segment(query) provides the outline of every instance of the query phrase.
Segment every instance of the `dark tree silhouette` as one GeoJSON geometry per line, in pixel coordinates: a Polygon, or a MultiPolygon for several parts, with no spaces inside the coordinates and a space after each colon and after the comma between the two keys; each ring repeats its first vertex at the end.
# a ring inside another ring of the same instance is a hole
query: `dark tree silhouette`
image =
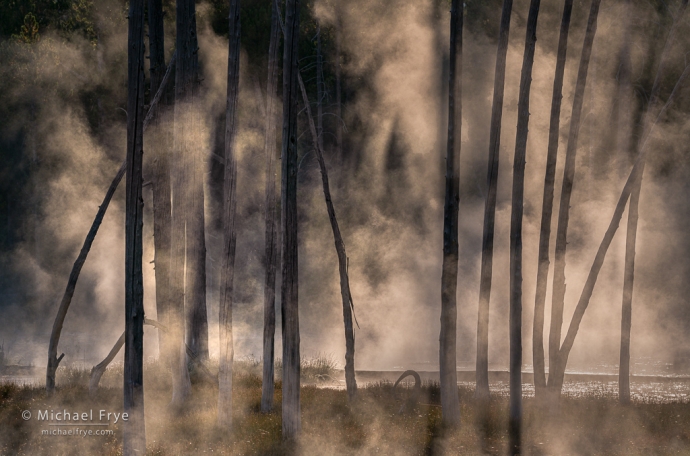
{"type": "Polygon", "coordinates": [[[509,423],[509,451],[511,455],[521,455],[522,401],[522,243],[522,230],[524,191],[524,180],[529,118],[529,103],[536,38],[536,31],[540,0],[531,0],[528,16],[518,104],[518,115],[513,174],[512,201],[510,241],[510,400],[509,423]]]}
{"type": "Polygon", "coordinates": [[[300,388],[300,341],[298,308],[297,189],[297,140],[296,133],[298,109],[298,75],[299,9],[300,5],[299,0],[287,0],[283,61],[283,121],[281,163],[281,196],[282,228],[282,276],[281,299],[283,356],[282,381],[282,437],[288,440],[297,437],[301,429],[300,388]]]}
{"type": "Polygon", "coordinates": [[[274,351],[275,321],[275,294],[276,266],[279,256],[278,252],[276,219],[277,211],[276,178],[276,112],[279,101],[277,91],[278,87],[279,57],[280,42],[282,34],[280,26],[280,13],[276,0],[271,0],[271,33],[269,47],[266,110],[265,150],[266,162],[265,231],[265,266],[266,270],[264,290],[263,366],[261,412],[269,412],[273,409],[274,383],[274,351]]]}
{"type": "Polygon", "coordinates": [[[232,429],[232,378],[234,351],[232,323],[233,299],[233,286],[235,262],[236,233],[235,229],[236,189],[237,172],[235,146],[236,130],[236,120],[239,86],[240,54],[240,0],[230,0],[229,33],[230,38],[228,56],[227,93],[225,136],[225,159],[223,193],[223,255],[222,259],[219,320],[220,328],[219,390],[218,407],[218,424],[229,429],[232,429]]]}
{"type": "Polygon", "coordinates": [[[475,396],[484,400],[489,397],[488,364],[488,344],[489,308],[491,289],[495,214],[499,161],[500,138],[504,91],[505,74],[511,12],[513,0],[504,0],[502,9],[495,72],[493,99],[490,130],[487,188],[487,195],[485,204],[482,246],[482,254],[480,278],[480,292],[478,312],[477,335],[476,380],[475,396]]]}
{"type": "Polygon", "coordinates": [[[446,163],[443,244],[443,256],[441,286],[441,326],[439,352],[442,417],[446,425],[452,426],[460,424],[460,412],[457,379],[456,350],[457,328],[457,290],[459,253],[458,237],[459,185],[462,121],[462,43],[463,21],[463,4],[461,0],[453,0],[451,7],[450,30],[450,56],[448,106],[448,129],[446,163]]]}
{"type": "Polygon", "coordinates": [[[127,129],[127,149],[125,243],[125,345],[124,368],[124,412],[129,414],[129,419],[123,422],[123,454],[127,456],[135,454],[143,454],[146,449],[143,372],[143,325],[144,321],[142,257],[143,249],[142,235],[143,221],[142,176],[144,115],[144,14],[145,0],[131,0],[129,7],[127,129]]]}

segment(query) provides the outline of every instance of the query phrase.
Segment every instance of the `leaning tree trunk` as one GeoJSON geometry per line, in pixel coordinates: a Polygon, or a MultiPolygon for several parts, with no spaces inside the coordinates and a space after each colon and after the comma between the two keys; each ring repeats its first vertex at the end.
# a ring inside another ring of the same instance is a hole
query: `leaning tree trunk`
{"type": "Polygon", "coordinates": [[[597,27],[597,20],[599,7],[601,0],[592,0],[591,7],[579,67],[570,122],[570,127],[560,201],[555,253],[555,260],[553,284],[551,320],[549,339],[549,378],[548,385],[559,391],[561,387],[552,382],[552,375],[558,362],[561,339],[561,332],[566,284],[565,283],[565,265],[567,241],[567,235],[570,207],[570,201],[574,182],[575,164],[583,103],[589,63],[594,39],[597,27]]]}
{"type": "Polygon", "coordinates": [[[277,92],[278,82],[278,64],[281,33],[278,6],[276,0],[269,0],[272,5],[267,87],[265,145],[266,171],[265,236],[265,264],[266,270],[264,292],[263,368],[261,409],[264,413],[272,411],[274,396],[274,359],[276,266],[278,259],[278,254],[276,222],[277,205],[276,188],[276,106],[278,102],[277,92]]]}
{"type": "Polygon", "coordinates": [[[281,167],[282,253],[283,251],[281,297],[283,362],[282,373],[282,437],[287,440],[296,438],[301,431],[300,391],[300,345],[298,301],[297,177],[297,139],[296,135],[298,110],[297,103],[298,90],[297,83],[299,73],[298,66],[299,18],[299,0],[287,0],[283,61],[283,119],[281,167]]]}
{"type": "Polygon", "coordinates": [[[589,304],[592,293],[609,247],[621,220],[628,199],[641,180],[646,160],[646,142],[654,126],[665,114],[677,95],[684,81],[690,74],[690,64],[688,64],[676,83],[673,91],[655,119],[651,124],[640,142],[638,158],[629,175],[618,201],[611,221],[598,250],[587,278],[569,326],[568,331],[559,352],[558,361],[549,377],[549,387],[553,387],[556,394],[560,394],[562,387],[566,364],[584,314],[589,304]]]}
{"type": "Polygon", "coordinates": [[[521,455],[522,401],[522,239],[522,231],[524,191],[524,180],[529,118],[529,103],[536,38],[536,31],[540,0],[531,0],[527,24],[518,106],[518,115],[513,175],[510,248],[510,401],[509,424],[509,451],[511,455],[521,455]]]}
{"type": "Polygon", "coordinates": [[[504,0],[500,25],[494,84],[494,91],[491,120],[487,185],[487,195],[485,204],[480,281],[480,292],[478,312],[477,335],[476,380],[475,396],[483,400],[489,398],[488,365],[488,346],[489,308],[491,288],[495,215],[499,161],[500,138],[504,90],[504,85],[510,21],[513,0],[504,0]]]}
{"type": "Polygon", "coordinates": [[[240,0],[230,0],[229,29],[230,40],[228,58],[226,120],[225,131],[225,157],[223,196],[223,254],[222,259],[219,319],[220,345],[218,413],[218,424],[228,429],[232,429],[232,379],[234,352],[232,320],[233,300],[233,290],[236,238],[235,224],[237,168],[236,163],[236,117],[239,87],[240,51],[240,0]]]}
{"type": "Polygon", "coordinates": [[[460,422],[460,412],[457,379],[456,352],[457,326],[457,290],[459,254],[458,239],[459,187],[462,118],[462,43],[463,21],[463,4],[461,0],[453,0],[451,8],[450,29],[450,55],[448,106],[448,128],[445,185],[442,276],[441,281],[441,329],[439,339],[440,385],[443,423],[450,426],[457,426],[460,422]]]}
{"type": "MultiPolygon", "coordinates": [[[[113,179],[99,208],[79,254],[73,265],[53,326],[49,343],[49,350],[46,374],[46,391],[49,395],[54,392],[56,371],[60,362],[64,356],[64,353],[57,357],[57,349],[59,340],[64,322],[71,303],[80,273],[111,200],[126,171],[127,159],[125,159],[113,179]]],[[[143,130],[145,130],[156,112],[156,108],[169,79],[170,71],[175,61],[176,53],[172,58],[161,84],[149,108],[147,115],[143,122],[143,130]]]]}
{"type": "MultiPolygon", "coordinates": [[[[152,175],[154,246],[155,254],[154,258],[156,290],[156,307],[157,317],[163,324],[168,325],[169,316],[170,258],[171,198],[170,181],[170,164],[169,155],[171,147],[169,125],[160,121],[161,116],[157,115],[154,120],[154,137],[151,143],[151,152],[154,157],[152,175]]],[[[155,95],[161,86],[166,73],[162,0],[148,0],[149,43],[150,63],[150,93],[155,95]]],[[[165,366],[169,364],[171,346],[166,333],[161,331],[158,335],[160,358],[165,366]]],[[[170,90],[166,89],[161,104],[167,107],[171,104],[170,90]]]]}
{"type": "Polygon", "coordinates": [[[126,207],[125,234],[125,350],[124,373],[124,412],[129,414],[129,419],[123,423],[123,455],[144,454],[146,449],[143,378],[143,325],[144,321],[142,256],[143,250],[142,234],[143,222],[142,176],[144,113],[144,0],[131,0],[129,8],[128,64],[127,140],[126,207]]]}
{"type": "Polygon", "coordinates": [[[533,328],[533,358],[535,393],[539,397],[546,386],[544,344],[543,339],[544,313],[547,288],[549,265],[549,253],[555,180],[560,127],[560,118],[564,72],[566,60],[567,44],[573,0],[565,0],[563,10],[558,47],[552,99],[546,166],[539,245],[537,279],[533,328]]]}
{"type": "Polygon", "coordinates": [[[302,78],[298,73],[298,80],[304,104],[306,108],[308,120],[313,139],[322,178],[322,184],[328,213],[334,237],[336,251],[338,259],[341,293],[345,331],[346,347],[346,361],[345,368],[346,386],[349,400],[352,401],[355,397],[357,389],[354,364],[355,344],[353,321],[354,317],[354,307],[349,285],[348,266],[348,260],[343,239],[339,227],[331,197],[329,181],[322,149],[318,139],[318,134],[312,118],[310,105],[302,78]]]}
{"type": "Polygon", "coordinates": [[[343,125],[342,112],[341,61],[342,57],[341,44],[341,18],[339,5],[336,7],[335,30],[335,42],[336,46],[335,55],[335,74],[336,118],[336,156],[342,163],[343,157],[343,125]]]}

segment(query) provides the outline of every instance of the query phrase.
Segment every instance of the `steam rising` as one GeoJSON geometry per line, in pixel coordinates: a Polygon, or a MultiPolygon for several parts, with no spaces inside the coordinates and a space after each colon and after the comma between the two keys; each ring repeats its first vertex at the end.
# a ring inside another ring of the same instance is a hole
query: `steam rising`
{"type": "MultiPolygon", "coordinates": [[[[442,240],[443,178],[447,108],[447,53],[449,13],[444,2],[437,17],[431,5],[407,0],[376,2],[353,0],[341,4],[344,85],[351,88],[343,109],[346,141],[342,159],[327,148],[326,160],[333,183],[333,200],[348,251],[351,286],[358,322],[356,363],[357,369],[390,369],[395,366],[437,370],[442,240]]],[[[18,107],[0,127],[3,149],[23,137],[21,162],[31,171],[21,188],[20,210],[8,209],[8,233],[15,229],[21,242],[11,242],[3,257],[1,336],[16,358],[43,366],[50,328],[72,264],[106,190],[124,156],[125,130],[125,23],[120,4],[96,4],[100,34],[97,46],[75,37],[68,42],[47,32],[32,46],[4,42],[0,52],[12,62],[0,69],[4,105],[18,107]],[[88,111],[78,94],[87,92],[96,98],[94,112],[88,111]],[[120,104],[103,106],[105,98],[120,104]]],[[[632,339],[633,358],[648,356],[670,360],[679,349],[689,346],[683,335],[690,322],[686,304],[689,245],[685,235],[690,210],[686,202],[690,170],[687,164],[688,102],[682,93],[674,109],[653,131],[641,197],[632,339]]],[[[567,325],[634,157],[610,146],[616,125],[612,120],[623,29],[623,1],[602,5],[587,86],[568,239],[565,321],[567,325]]],[[[461,177],[458,360],[462,369],[474,363],[484,199],[498,9],[468,1],[464,42],[463,115],[461,177]]],[[[264,170],[263,141],[265,71],[252,68],[246,53],[242,54],[238,124],[238,224],[235,329],[237,355],[261,356],[264,170]]],[[[315,158],[305,139],[299,178],[301,347],[304,354],[326,352],[343,361],[345,348],[336,257],[315,158]]],[[[82,273],[59,346],[68,363],[84,359],[90,366],[103,357],[124,328],[124,184],[110,206],[82,273]]],[[[549,1],[542,6],[533,74],[525,188],[523,325],[525,361],[531,364],[531,328],[549,115],[561,4],[549,1]]],[[[501,143],[489,345],[491,366],[506,369],[508,358],[508,256],[511,176],[520,70],[528,1],[519,0],[512,16],[501,143]]],[[[228,40],[212,32],[203,5],[199,14],[200,59],[204,75],[202,105],[207,132],[199,135],[209,158],[206,187],[210,351],[217,356],[218,275],[220,259],[219,169],[211,154],[222,148],[222,136],[215,133],[224,119],[228,40]]],[[[605,263],[570,359],[572,367],[617,363],[625,230],[620,227],[605,263]]],[[[669,26],[647,2],[632,2],[631,49],[636,104],[644,101],[669,26]]],[[[568,47],[556,188],[558,198],[573,94],[587,10],[585,2],[576,2],[568,47]]],[[[147,316],[156,317],[151,213],[145,225],[145,307],[147,316]]],[[[661,98],[665,100],[682,68],[689,35],[686,20],[668,61],[670,79],[664,82],[661,98]]],[[[313,11],[323,30],[335,24],[336,12],[332,1],[316,0],[313,11]]],[[[147,327],[145,357],[157,356],[157,336],[147,327]]],[[[146,211],[152,207],[149,188],[144,193],[146,211]]]]}

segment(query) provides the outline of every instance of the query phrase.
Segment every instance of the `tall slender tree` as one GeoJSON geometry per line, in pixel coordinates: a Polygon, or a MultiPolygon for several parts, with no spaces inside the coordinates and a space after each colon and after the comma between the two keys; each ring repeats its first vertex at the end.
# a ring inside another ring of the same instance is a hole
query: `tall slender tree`
{"type": "Polygon", "coordinates": [[[551,378],[558,360],[561,343],[561,332],[566,283],[565,285],[565,273],[567,237],[571,198],[575,173],[575,165],[582,111],[588,71],[594,38],[596,33],[598,13],[601,0],[592,0],[590,10],[579,67],[573,103],[568,141],[565,160],[564,174],[561,191],[555,253],[555,258],[552,299],[551,321],[549,339],[549,385],[552,385],[551,378]]]}
{"type": "MultiPolygon", "coordinates": [[[[170,254],[171,204],[170,175],[170,161],[169,156],[171,145],[168,124],[161,123],[161,114],[154,116],[154,137],[151,143],[150,149],[154,158],[152,170],[153,196],[153,210],[156,292],[156,308],[158,321],[167,326],[169,322],[170,254]]],[[[165,61],[164,28],[162,0],[148,0],[148,19],[150,66],[150,94],[156,94],[161,86],[167,70],[165,61]]],[[[170,343],[166,332],[159,330],[159,351],[165,364],[169,363],[170,353],[170,343]]],[[[172,91],[164,88],[165,92],[160,102],[164,109],[170,105],[172,91]]],[[[157,112],[162,113],[163,108],[157,112]]]]}
{"type": "Polygon", "coordinates": [[[518,104],[518,115],[514,161],[513,176],[511,223],[510,248],[510,404],[509,421],[510,455],[521,455],[522,401],[522,243],[522,228],[524,192],[524,179],[529,119],[529,103],[536,39],[537,22],[540,5],[540,0],[531,0],[528,16],[518,104]]]}
{"type": "Polygon", "coordinates": [[[239,87],[240,52],[240,0],[229,0],[229,38],[226,117],[225,136],[225,159],[223,197],[223,255],[222,260],[219,319],[220,341],[218,418],[219,425],[232,428],[232,378],[234,351],[232,322],[234,269],[236,240],[235,223],[237,166],[236,165],[236,118],[239,87]]]}
{"type": "Polygon", "coordinates": [[[535,307],[533,321],[533,357],[535,393],[539,397],[546,386],[544,345],[543,340],[544,314],[549,268],[549,253],[556,167],[560,132],[560,119],[563,81],[566,59],[568,35],[573,3],[573,0],[565,0],[563,10],[559,38],[551,108],[549,134],[542,209],[539,244],[537,279],[535,298],[535,307]]]}
{"type": "Polygon", "coordinates": [[[145,0],[131,0],[129,7],[129,24],[128,45],[127,150],[125,243],[125,351],[123,392],[124,402],[124,412],[129,414],[129,419],[124,422],[123,437],[123,455],[144,454],[146,447],[144,405],[143,364],[143,327],[144,321],[142,256],[143,250],[142,234],[143,226],[142,170],[143,154],[144,106],[144,16],[145,0]]]}
{"type": "Polygon", "coordinates": [[[276,177],[276,114],[278,102],[278,94],[279,52],[282,33],[280,26],[280,15],[277,2],[273,0],[269,0],[271,4],[271,33],[269,47],[269,52],[266,109],[266,124],[264,149],[266,158],[265,233],[265,266],[266,272],[264,290],[263,370],[261,412],[269,412],[273,409],[274,383],[275,290],[276,268],[278,256],[276,217],[277,212],[276,177]]]}
{"type": "Polygon", "coordinates": [[[206,258],[204,202],[204,177],[207,161],[204,157],[200,134],[201,128],[201,113],[197,94],[200,84],[200,71],[198,55],[199,47],[197,33],[195,4],[189,4],[190,15],[189,34],[190,44],[190,71],[189,76],[192,87],[191,109],[187,134],[190,140],[190,163],[188,176],[189,182],[189,210],[186,222],[185,303],[186,315],[186,338],[188,346],[200,360],[208,360],[208,323],[206,303],[206,258]]]}
{"type": "Polygon", "coordinates": [[[504,0],[502,9],[495,72],[493,100],[490,130],[487,187],[487,195],[485,203],[480,280],[480,291],[478,311],[477,337],[476,376],[476,387],[475,394],[477,398],[485,399],[489,397],[488,367],[489,310],[492,276],[493,246],[494,238],[495,212],[497,193],[501,125],[504,93],[504,84],[511,12],[513,0],[504,0]]]}
{"type": "Polygon", "coordinates": [[[457,288],[459,255],[458,240],[459,184],[462,121],[462,43],[463,21],[463,1],[453,0],[451,7],[450,30],[450,58],[448,104],[448,128],[445,185],[444,224],[443,239],[443,259],[441,285],[441,325],[439,353],[442,417],[446,425],[454,426],[460,424],[460,412],[457,381],[456,351],[457,347],[457,288]]]}
{"type": "MultiPolygon", "coordinates": [[[[192,217],[192,168],[196,166],[195,151],[198,147],[194,133],[197,87],[198,80],[195,71],[194,56],[196,52],[195,28],[194,21],[195,9],[194,0],[176,0],[176,50],[178,57],[175,75],[175,89],[173,165],[171,171],[172,199],[171,249],[170,295],[170,326],[174,353],[171,359],[173,392],[172,405],[181,406],[188,396],[191,388],[186,360],[185,339],[185,315],[186,295],[189,296],[195,291],[185,279],[186,240],[194,237],[192,231],[193,225],[189,221],[192,217]]],[[[195,265],[193,258],[187,258],[190,269],[195,265]]]]}
{"type": "Polygon", "coordinates": [[[300,340],[298,307],[297,190],[297,119],[298,81],[299,5],[299,0],[286,0],[285,36],[283,58],[283,118],[281,171],[282,253],[283,251],[281,299],[283,360],[282,377],[282,436],[287,440],[295,438],[301,431],[300,389],[300,340]]]}

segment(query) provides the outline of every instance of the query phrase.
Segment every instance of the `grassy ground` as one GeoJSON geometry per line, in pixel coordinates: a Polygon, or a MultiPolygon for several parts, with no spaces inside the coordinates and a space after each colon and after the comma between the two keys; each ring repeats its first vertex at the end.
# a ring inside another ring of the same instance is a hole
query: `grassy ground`
{"type": "MultiPolygon", "coordinates": [[[[217,388],[196,377],[192,396],[185,410],[169,410],[170,381],[167,373],[158,364],[147,365],[146,372],[147,455],[226,454],[278,455],[282,454],[317,455],[379,454],[384,455],[467,454],[506,454],[507,398],[492,398],[487,413],[482,414],[469,389],[460,389],[463,423],[457,431],[442,428],[438,385],[425,384],[418,406],[410,413],[402,415],[396,413],[409,392],[387,382],[360,388],[356,404],[348,405],[345,391],[321,388],[315,384],[302,386],[301,395],[303,433],[297,444],[287,445],[281,441],[280,383],[276,384],[275,411],[266,415],[259,412],[261,381],[257,370],[261,366],[254,360],[239,362],[235,374],[233,416],[235,427],[231,433],[215,425],[217,388]]],[[[690,454],[690,406],[686,404],[638,404],[621,408],[614,399],[594,398],[563,398],[558,412],[542,411],[532,399],[525,400],[523,440],[526,454],[541,455],[593,454],[620,455],[690,454]]],[[[40,434],[48,425],[35,419],[38,410],[81,412],[92,410],[122,412],[121,368],[115,367],[107,372],[97,395],[90,398],[86,387],[89,372],[65,369],[59,373],[57,394],[48,399],[41,387],[0,385],[0,454],[40,455],[45,454],[120,454],[122,430],[119,424],[111,425],[114,436],[46,436],[40,434]],[[33,418],[25,422],[21,415],[24,410],[32,411],[33,418]]],[[[313,361],[305,376],[314,381],[332,376],[332,367],[313,361]]]]}

